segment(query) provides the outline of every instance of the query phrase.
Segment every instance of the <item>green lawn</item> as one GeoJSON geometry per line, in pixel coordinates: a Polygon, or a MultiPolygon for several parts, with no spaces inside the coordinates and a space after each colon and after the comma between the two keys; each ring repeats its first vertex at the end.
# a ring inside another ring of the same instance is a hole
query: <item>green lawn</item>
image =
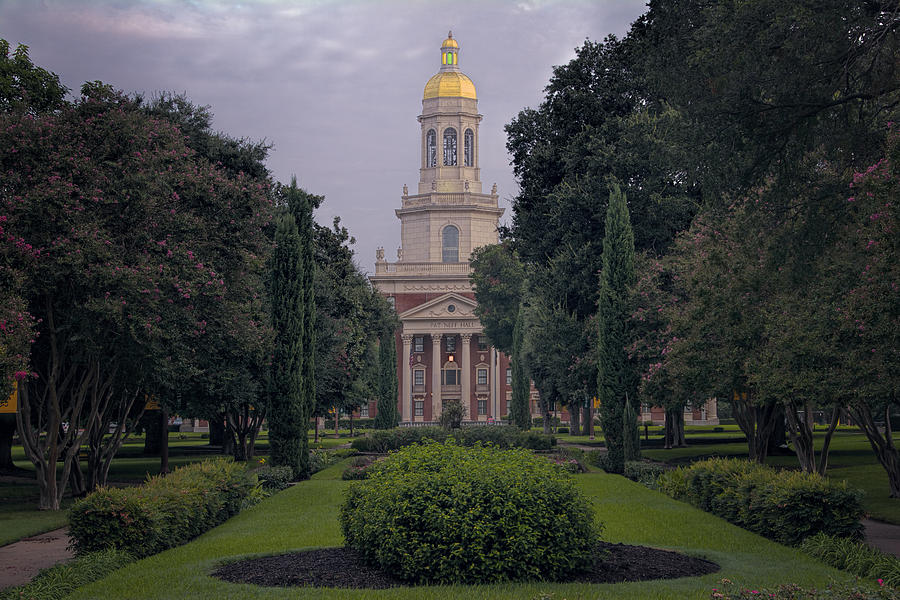
{"type": "Polygon", "coordinates": [[[539,598],[541,593],[551,593],[556,600],[599,599],[706,599],[722,577],[750,586],[772,586],[787,582],[819,587],[831,580],[849,581],[849,577],[789,548],[774,543],[736,527],[720,519],[617,476],[596,472],[577,476],[582,490],[593,499],[596,513],[605,525],[603,538],[610,541],[652,545],[710,558],[722,565],[722,572],[704,577],[652,582],[606,585],[533,583],[484,586],[443,586],[376,591],[297,588],[280,589],[225,583],[208,576],[219,563],[245,556],[272,554],[307,548],[336,546],[342,543],[336,512],[348,482],[339,480],[345,461],[316,475],[312,479],[280,493],[188,544],[133,564],[76,592],[71,599],[121,599],[208,598],[246,600],[262,598],[346,599],[381,598],[418,599],[478,598],[527,600],[539,598]]]}
{"type": "Polygon", "coordinates": [[[63,509],[58,511],[40,511],[36,510],[38,498],[36,485],[0,482],[0,546],[10,543],[19,539],[67,526],[67,509],[72,500],[65,499],[63,509]]]}

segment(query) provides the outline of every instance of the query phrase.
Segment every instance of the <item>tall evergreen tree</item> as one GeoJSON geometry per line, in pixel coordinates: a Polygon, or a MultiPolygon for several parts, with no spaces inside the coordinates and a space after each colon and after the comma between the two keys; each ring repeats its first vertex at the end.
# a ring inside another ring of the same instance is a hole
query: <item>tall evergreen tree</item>
{"type": "Polygon", "coordinates": [[[629,291],[634,279],[634,238],[625,196],[617,184],[612,184],[605,226],[598,307],[598,397],[601,402],[601,421],[608,451],[608,465],[613,472],[623,472],[626,447],[624,430],[626,395],[634,397],[633,378],[629,372],[625,347],[629,291]]]}
{"type": "Polygon", "coordinates": [[[531,426],[531,420],[529,407],[530,401],[530,381],[528,372],[525,366],[523,346],[525,325],[524,321],[525,311],[520,303],[515,322],[512,339],[513,346],[512,350],[512,397],[509,409],[511,422],[523,431],[529,430],[531,426]]]}
{"type": "Polygon", "coordinates": [[[390,429],[396,427],[399,421],[399,417],[397,409],[398,383],[396,369],[396,349],[393,331],[386,331],[379,342],[378,359],[379,363],[377,411],[374,425],[376,429],[390,429]]]}
{"type": "Polygon", "coordinates": [[[307,476],[309,469],[308,441],[306,432],[309,413],[303,403],[303,370],[304,364],[303,332],[305,316],[302,263],[302,243],[294,216],[290,213],[284,213],[278,221],[275,238],[276,246],[272,259],[272,279],[271,286],[272,320],[275,333],[270,396],[270,450],[273,464],[292,467],[295,479],[307,476]]]}
{"type": "Polygon", "coordinates": [[[316,346],[316,330],[315,269],[314,242],[315,236],[313,214],[314,207],[320,199],[298,188],[294,177],[287,192],[290,208],[296,219],[300,243],[300,260],[302,272],[302,307],[303,311],[301,337],[302,352],[301,373],[301,402],[304,413],[303,430],[304,452],[304,470],[300,473],[301,479],[309,476],[308,467],[307,430],[316,402],[315,350],[316,346]]]}

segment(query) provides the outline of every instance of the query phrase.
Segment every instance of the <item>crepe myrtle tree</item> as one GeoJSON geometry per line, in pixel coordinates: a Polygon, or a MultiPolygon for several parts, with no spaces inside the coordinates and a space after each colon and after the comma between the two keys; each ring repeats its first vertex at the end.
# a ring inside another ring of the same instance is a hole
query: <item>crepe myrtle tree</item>
{"type": "Polygon", "coordinates": [[[150,118],[138,110],[137,102],[100,84],[88,84],[80,101],[49,115],[2,115],[0,162],[5,184],[0,213],[4,218],[5,245],[27,250],[13,255],[12,267],[28,275],[23,287],[29,310],[39,321],[31,358],[33,375],[21,389],[17,426],[27,455],[37,467],[41,508],[57,508],[81,445],[102,422],[103,407],[118,407],[127,390],[118,386],[120,375],[137,360],[144,368],[131,382],[150,392],[164,389],[198,369],[193,354],[209,321],[209,309],[224,298],[228,285],[215,264],[224,256],[242,249],[240,228],[259,226],[234,219],[229,228],[218,221],[224,215],[233,220],[236,199],[256,194],[261,204],[267,201],[265,194],[231,179],[186,147],[180,131],[168,122],[150,118]],[[55,465],[62,462],[59,478],[55,465]]]}

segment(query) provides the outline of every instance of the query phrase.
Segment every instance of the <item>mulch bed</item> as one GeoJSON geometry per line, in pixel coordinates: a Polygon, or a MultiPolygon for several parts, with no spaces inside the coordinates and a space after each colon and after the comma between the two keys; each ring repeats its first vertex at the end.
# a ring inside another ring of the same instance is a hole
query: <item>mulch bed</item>
{"type": "MultiPolygon", "coordinates": [[[[275,587],[292,587],[297,586],[366,589],[382,589],[406,585],[389,574],[364,564],[357,553],[349,547],[312,550],[296,553],[250,559],[224,565],[214,572],[213,576],[229,582],[244,583],[275,587]]],[[[565,582],[598,583],[612,583],[706,575],[719,571],[719,565],[703,559],[691,557],[674,552],[645,547],[600,542],[597,547],[596,558],[591,569],[565,582]]]]}

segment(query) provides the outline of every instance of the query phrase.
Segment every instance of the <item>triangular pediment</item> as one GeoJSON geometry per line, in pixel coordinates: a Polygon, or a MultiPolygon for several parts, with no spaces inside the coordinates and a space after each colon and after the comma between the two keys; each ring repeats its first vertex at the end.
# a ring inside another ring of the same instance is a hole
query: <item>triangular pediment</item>
{"type": "Polygon", "coordinates": [[[474,310],[477,304],[473,299],[451,292],[412,308],[399,315],[400,319],[404,321],[422,319],[471,319],[475,317],[474,310]]]}

